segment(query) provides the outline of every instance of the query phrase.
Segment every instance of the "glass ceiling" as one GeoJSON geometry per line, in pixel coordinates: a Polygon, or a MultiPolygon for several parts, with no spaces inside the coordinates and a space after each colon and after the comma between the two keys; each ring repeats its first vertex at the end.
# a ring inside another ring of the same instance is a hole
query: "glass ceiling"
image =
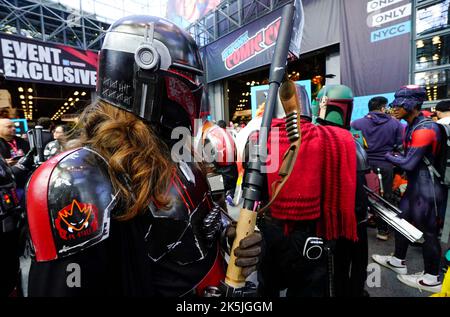
{"type": "Polygon", "coordinates": [[[165,17],[167,0],[116,0],[114,1],[108,0],[51,0],[49,1],[59,3],[67,7],[70,7],[80,11],[84,11],[86,13],[90,13],[95,15],[95,19],[104,22],[110,23],[124,16],[135,14],[146,14],[156,16],[165,17]]]}

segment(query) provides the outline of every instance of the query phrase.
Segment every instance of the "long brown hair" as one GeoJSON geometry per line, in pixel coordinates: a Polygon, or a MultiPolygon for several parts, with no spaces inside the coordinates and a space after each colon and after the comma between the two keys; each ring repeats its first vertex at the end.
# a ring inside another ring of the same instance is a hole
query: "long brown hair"
{"type": "Polygon", "coordinates": [[[99,100],[85,109],[81,116],[78,124],[81,129],[78,144],[84,146],[88,146],[103,156],[109,162],[109,173],[115,188],[120,190],[120,194],[126,209],[115,218],[121,220],[128,220],[145,211],[151,199],[158,207],[168,207],[170,200],[166,195],[174,170],[174,165],[170,160],[170,154],[167,148],[156,136],[150,127],[135,115],[119,109],[103,101],[99,100]],[[124,174],[129,177],[128,186],[124,181],[124,174]]]}

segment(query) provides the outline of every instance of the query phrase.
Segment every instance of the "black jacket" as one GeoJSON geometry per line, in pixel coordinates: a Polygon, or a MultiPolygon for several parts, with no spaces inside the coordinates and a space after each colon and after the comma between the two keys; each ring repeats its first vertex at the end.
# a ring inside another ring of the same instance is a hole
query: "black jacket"
{"type": "MultiPolygon", "coordinates": [[[[2,138],[0,138],[0,154],[3,158],[8,159],[6,158],[11,158],[10,146],[6,140],[2,138]]],[[[17,148],[22,150],[24,154],[24,155],[30,150],[29,143],[25,140],[19,137],[15,136],[14,139],[15,139],[17,144],[17,148]]]]}

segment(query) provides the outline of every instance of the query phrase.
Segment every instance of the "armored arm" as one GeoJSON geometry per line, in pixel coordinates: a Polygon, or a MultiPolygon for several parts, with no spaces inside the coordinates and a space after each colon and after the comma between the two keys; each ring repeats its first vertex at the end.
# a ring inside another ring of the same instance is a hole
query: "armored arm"
{"type": "Polygon", "coordinates": [[[86,148],[82,148],[63,153],[42,164],[33,174],[28,184],[26,196],[27,202],[27,215],[32,247],[34,253],[29,276],[29,296],[59,296],[92,295],[98,294],[101,289],[108,290],[107,277],[111,266],[106,241],[109,235],[111,209],[115,207],[116,201],[116,195],[109,178],[106,162],[96,153],[86,148]]]}

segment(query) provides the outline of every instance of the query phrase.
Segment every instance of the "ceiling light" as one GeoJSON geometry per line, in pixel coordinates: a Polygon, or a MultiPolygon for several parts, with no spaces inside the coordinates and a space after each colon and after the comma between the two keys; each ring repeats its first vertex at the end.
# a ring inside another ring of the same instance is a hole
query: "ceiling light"
{"type": "Polygon", "coordinates": [[[33,90],[30,86],[30,89],[29,87],[27,91],[30,93],[34,92],[33,91],[33,90]]]}
{"type": "Polygon", "coordinates": [[[30,99],[33,99],[33,96],[32,95],[28,95],[29,100],[30,99]]]}
{"type": "Polygon", "coordinates": [[[82,93],[81,91],[81,96],[85,96],[86,94],[87,93],[83,91],[82,93]]]}
{"type": "Polygon", "coordinates": [[[31,101],[28,101],[29,104],[33,104],[33,101],[29,100],[31,101]]]}
{"type": "Polygon", "coordinates": [[[73,99],[74,98],[69,98],[68,101],[72,101],[73,99]]]}
{"type": "Polygon", "coordinates": [[[73,106],[74,106],[74,102],[71,102],[70,105],[73,106]]]}
{"type": "Polygon", "coordinates": [[[25,99],[25,96],[24,95],[20,95],[20,99],[25,99]]]}
{"type": "Polygon", "coordinates": [[[23,100],[22,99],[21,104],[25,104],[27,103],[23,100]]]}
{"type": "Polygon", "coordinates": [[[74,94],[76,96],[80,93],[77,91],[75,91],[74,94]]]}
{"type": "Polygon", "coordinates": [[[76,97],[75,102],[79,101],[79,98],[77,98],[76,97]]]}
{"type": "Polygon", "coordinates": [[[65,102],[64,105],[67,106],[68,104],[68,102],[65,102]]]}
{"type": "Polygon", "coordinates": [[[25,91],[24,90],[23,87],[18,87],[18,91],[21,92],[25,91]]]}

